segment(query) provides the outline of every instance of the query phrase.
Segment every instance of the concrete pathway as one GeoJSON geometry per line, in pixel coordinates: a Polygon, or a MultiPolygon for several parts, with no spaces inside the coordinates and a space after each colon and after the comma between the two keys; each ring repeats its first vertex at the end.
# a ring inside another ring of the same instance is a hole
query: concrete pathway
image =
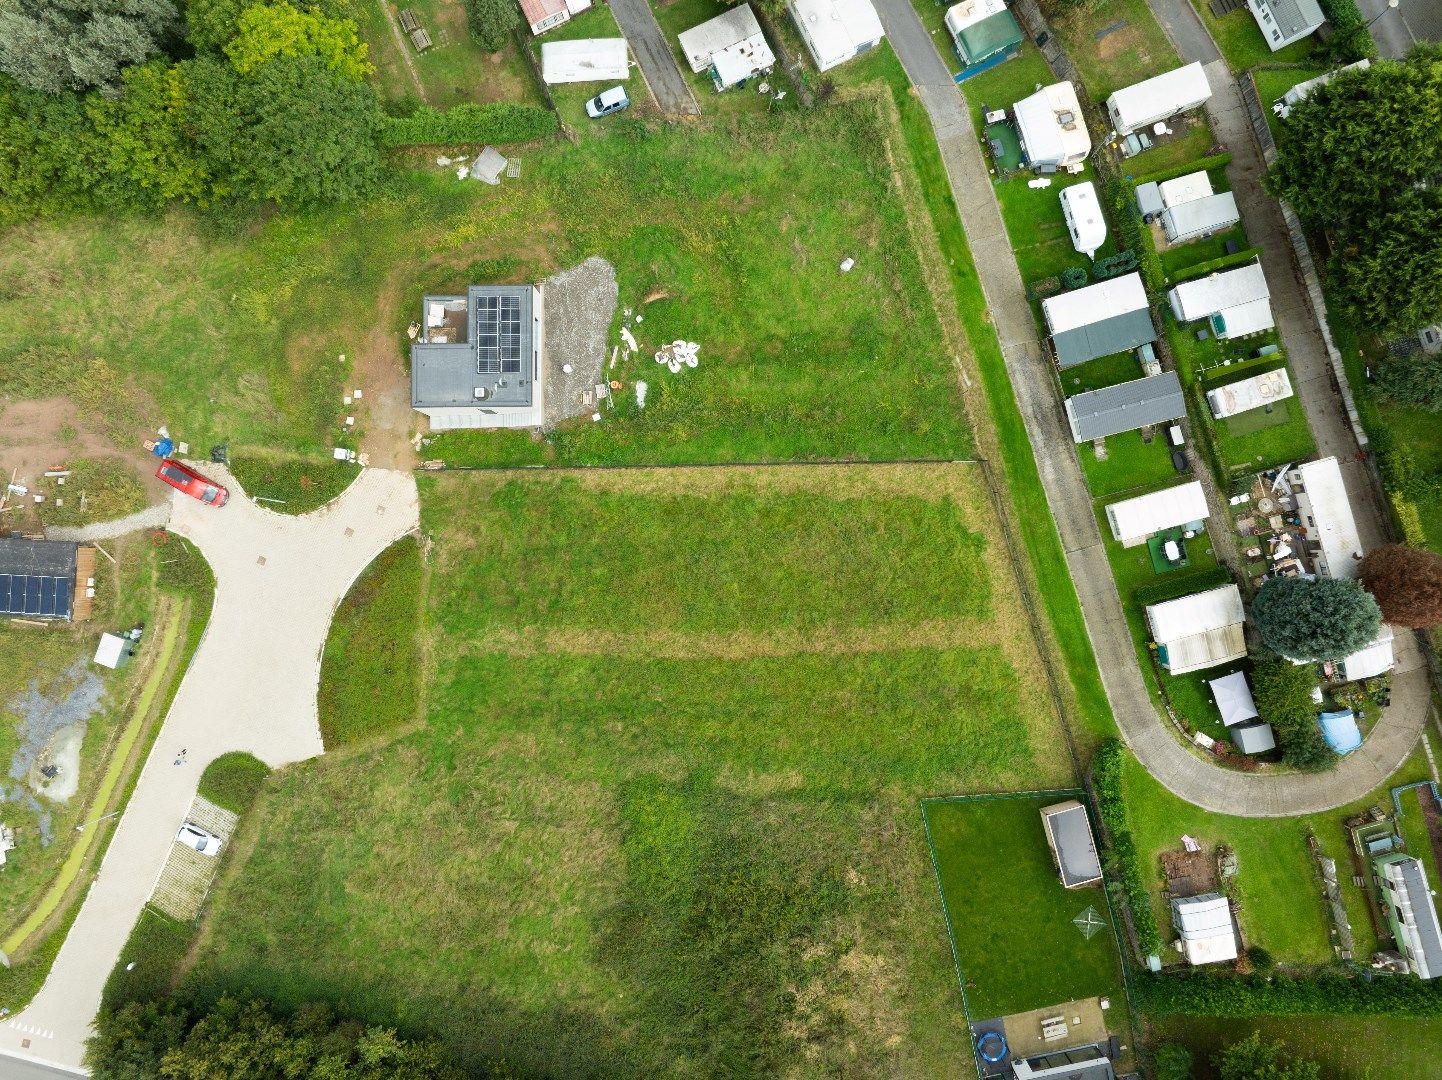
{"type": "MultiPolygon", "coordinates": [[[[1125,741],[1149,771],[1175,794],[1209,810],[1243,816],[1289,816],[1325,810],[1353,801],[1375,788],[1412,750],[1426,718],[1429,698],[1420,655],[1409,634],[1398,633],[1399,664],[1391,706],[1363,747],[1325,775],[1266,776],[1228,771],[1191,751],[1159,716],[1146,690],[1091,501],[1064,417],[1050,364],[1044,354],[987,169],[963,99],[908,0],[877,0],[878,12],[893,47],[929,113],[1022,416],[1067,559],[1108,699],[1125,741]]],[[[1301,293],[1288,273],[1296,299],[1274,295],[1287,346],[1306,329],[1298,324],[1301,293]]],[[[1369,502],[1356,508],[1365,543],[1375,539],[1375,518],[1363,525],[1372,508],[1369,502]]],[[[1303,400],[1310,410],[1316,395],[1315,375],[1309,362],[1304,378],[1312,383],[1303,400]]],[[[1327,426],[1327,453],[1337,431],[1327,426]]],[[[1355,444],[1338,455],[1352,461],[1355,444]]],[[[1286,245],[1278,242],[1275,249],[1285,259],[1286,245]]],[[[1349,492],[1357,469],[1349,468],[1349,492]]]]}
{"type": "MultiPolygon", "coordinates": [[[[307,516],[291,517],[264,510],[241,495],[226,469],[206,463],[206,472],[232,487],[230,503],[218,511],[177,493],[173,498],[171,528],[199,546],[218,579],[213,614],[80,912],[41,991],[27,1009],[0,1025],[0,1053],[77,1069],[104,984],[157,881],[206,765],[224,752],[248,750],[274,768],[322,753],[316,703],[320,657],[335,608],[359,574],[385,547],[418,526],[417,491],[410,473],[368,469],[333,503],[307,516]],[[183,765],[173,764],[184,749],[183,765]]],[[[0,1059],[0,1076],[9,1075],[0,1059]]]]}
{"type": "MultiPolygon", "coordinates": [[[[170,519],[172,510],[171,501],[167,500],[120,519],[76,527],[53,527],[46,530],[47,539],[85,543],[118,537],[138,530],[165,528],[170,519]]],[[[208,463],[205,469],[211,469],[208,463]]]]}
{"type": "Polygon", "coordinates": [[[612,0],[611,9],[637,60],[644,78],[662,111],[671,115],[700,116],[701,110],[676,60],[647,0],[612,0]]]}

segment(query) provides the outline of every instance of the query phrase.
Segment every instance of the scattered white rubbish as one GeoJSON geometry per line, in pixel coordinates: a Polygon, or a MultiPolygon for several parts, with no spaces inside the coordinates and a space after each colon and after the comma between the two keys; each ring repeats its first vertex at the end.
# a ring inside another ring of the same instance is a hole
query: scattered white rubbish
{"type": "Polygon", "coordinates": [[[7,487],[8,492],[22,498],[29,493],[29,489],[24,485],[9,483],[7,487]]]}
{"type": "Polygon", "coordinates": [[[333,458],[338,461],[346,461],[348,452],[345,448],[337,447],[333,449],[333,458]]]}
{"type": "Polygon", "coordinates": [[[1043,189],[1051,186],[1052,182],[1050,178],[1040,177],[1028,181],[1028,187],[1034,189],[1043,189]]]}
{"type": "Polygon", "coordinates": [[[635,320],[638,324],[644,321],[644,317],[640,314],[636,314],[635,320]]]}
{"type": "Polygon", "coordinates": [[[644,409],[648,388],[648,384],[644,381],[637,381],[635,385],[635,391],[638,408],[644,409]]]}
{"type": "Polygon", "coordinates": [[[614,369],[616,365],[620,349],[619,345],[613,346],[609,366],[610,369],[614,369]]]}
{"type": "Polygon", "coordinates": [[[170,437],[166,426],[162,425],[157,429],[157,433],[162,439],[170,437]]]}
{"type": "Polygon", "coordinates": [[[453,159],[447,156],[438,156],[436,159],[436,165],[443,167],[448,167],[453,163],[453,159]]]}
{"type": "Polygon", "coordinates": [[[355,416],[347,416],[345,419],[345,424],[347,427],[354,426],[355,422],[355,416]]]}
{"type": "Polygon", "coordinates": [[[189,444],[183,441],[177,442],[177,450],[180,456],[183,457],[189,453],[189,444]]]}
{"type": "Polygon", "coordinates": [[[355,400],[361,400],[363,397],[363,392],[359,387],[353,391],[353,396],[355,400]]]}
{"type": "Polygon", "coordinates": [[[349,407],[352,403],[352,397],[349,395],[343,395],[343,404],[349,407]]]}
{"type": "Polygon", "coordinates": [[[636,340],[628,327],[622,326],[620,332],[621,336],[627,347],[631,351],[638,351],[638,346],[636,340]]]}
{"type": "Polygon", "coordinates": [[[591,418],[593,422],[598,422],[602,419],[602,415],[599,411],[593,413],[591,418]]]}
{"type": "Polygon", "coordinates": [[[568,374],[572,373],[573,369],[573,365],[567,363],[563,365],[562,369],[564,373],[568,374]]]}
{"type": "Polygon", "coordinates": [[[855,264],[854,258],[847,256],[840,264],[840,271],[844,273],[848,272],[854,268],[855,264]]]}
{"type": "Polygon", "coordinates": [[[470,174],[470,170],[468,166],[462,165],[456,171],[458,180],[466,180],[470,174]]]}

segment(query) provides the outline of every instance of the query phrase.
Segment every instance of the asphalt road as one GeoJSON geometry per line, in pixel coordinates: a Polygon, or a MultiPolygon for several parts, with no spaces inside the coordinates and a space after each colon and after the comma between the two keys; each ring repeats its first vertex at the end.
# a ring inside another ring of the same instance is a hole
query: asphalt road
{"type": "Polygon", "coordinates": [[[672,115],[700,116],[701,110],[682,73],[647,0],[612,0],[611,9],[639,64],[644,78],[662,111],[672,115]]]}
{"type": "Polygon", "coordinates": [[[42,989],[28,1008],[0,1024],[0,1080],[9,1080],[11,1052],[73,1069],[79,1068],[102,988],[156,883],[206,764],[223,753],[248,750],[274,768],[323,753],[316,704],[320,657],[335,608],[362,570],[389,544],[418,526],[417,492],[412,474],[367,468],[338,500],[311,514],[292,518],[263,509],[243,496],[223,468],[206,463],[204,472],[231,485],[230,504],[217,510],[175,493],[170,528],[196,543],[209,562],[217,580],[212,616],[89,892],[42,989]]]}

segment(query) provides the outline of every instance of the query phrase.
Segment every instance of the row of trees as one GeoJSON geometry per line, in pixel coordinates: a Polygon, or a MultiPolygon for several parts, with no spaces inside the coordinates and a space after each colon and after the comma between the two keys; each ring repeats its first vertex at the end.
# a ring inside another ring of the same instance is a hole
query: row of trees
{"type": "MultiPolygon", "coordinates": [[[[1213,1056],[1212,1063],[1220,1080],[1320,1080],[1320,1068],[1315,1062],[1297,1058],[1282,1042],[1262,1041],[1259,1031],[1254,1031],[1247,1039],[1231,1044],[1213,1056]]],[[[1194,1060],[1190,1051],[1180,1044],[1167,1043],[1160,1046],[1154,1056],[1154,1072],[1156,1080],[1192,1080],[1194,1060]]]]}
{"type": "Polygon", "coordinates": [[[1277,135],[1277,158],[1266,179],[1269,191],[1288,200],[1309,228],[1326,229],[1334,242],[1334,275],[1357,321],[1382,330],[1408,332],[1430,323],[1442,314],[1442,196],[1442,121],[1442,47],[1423,43],[1404,61],[1383,61],[1336,77],[1295,107],[1277,135]]]}
{"type": "Polygon", "coordinates": [[[372,69],[345,0],[319,0],[301,8],[287,1],[190,0],[182,22],[169,0],[38,0],[0,13],[0,95],[0,188],[9,196],[0,212],[12,217],[59,211],[149,208],[177,199],[203,206],[228,200],[302,205],[351,199],[367,192],[379,175],[379,102],[365,79],[372,69]]]}

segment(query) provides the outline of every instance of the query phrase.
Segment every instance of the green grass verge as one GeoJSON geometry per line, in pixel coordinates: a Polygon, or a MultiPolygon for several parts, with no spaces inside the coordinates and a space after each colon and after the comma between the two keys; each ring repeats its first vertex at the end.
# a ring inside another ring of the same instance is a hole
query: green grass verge
{"type": "Polygon", "coordinates": [[[419,621],[422,585],[422,564],[416,539],[407,536],[389,547],[361,574],[336,611],[322,659],[318,703],[321,732],[325,746],[330,749],[392,730],[416,719],[420,677],[419,621]]]}
{"type": "Polygon", "coordinates": [[[1046,840],[1039,810],[1074,796],[1062,793],[1043,796],[969,800],[927,800],[922,809],[935,854],[936,871],[971,1016],[980,1019],[1043,1008],[1063,1001],[1107,995],[1122,1001],[1119,956],[1103,888],[1066,889],[1060,884],[1046,840]],[[1088,940],[1072,920],[1090,906],[1108,925],[1088,940]]]}
{"type": "Polygon", "coordinates": [[[102,992],[101,1008],[115,1011],[129,1004],[159,1001],[169,994],[178,976],[195,932],[194,925],[167,916],[147,905],[127,940],[102,992]]]}
{"type": "Polygon", "coordinates": [[[263,508],[292,515],[304,514],[322,507],[344,492],[360,473],[360,466],[331,459],[244,452],[231,455],[229,468],[247,496],[258,501],[263,508]]]}
{"type": "Polygon", "coordinates": [[[198,788],[199,795],[220,807],[238,814],[245,814],[254,803],[270,773],[269,767],[248,752],[231,752],[214,759],[203,772],[198,788]]]}
{"type": "Polygon", "coordinates": [[[1186,1046],[1194,1052],[1194,1080],[1219,1080],[1220,1075],[1210,1064],[1216,1052],[1259,1031],[1265,1040],[1286,1043],[1292,1058],[1317,1062],[1327,1080],[1413,1080],[1433,1074],[1442,1055],[1442,1020],[1425,1018],[1358,1017],[1346,1016],[1324,1017],[1300,1016],[1239,1019],[1202,1017],[1166,1018],[1153,1029],[1158,1042],[1175,1042],[1186,1046]]]}

